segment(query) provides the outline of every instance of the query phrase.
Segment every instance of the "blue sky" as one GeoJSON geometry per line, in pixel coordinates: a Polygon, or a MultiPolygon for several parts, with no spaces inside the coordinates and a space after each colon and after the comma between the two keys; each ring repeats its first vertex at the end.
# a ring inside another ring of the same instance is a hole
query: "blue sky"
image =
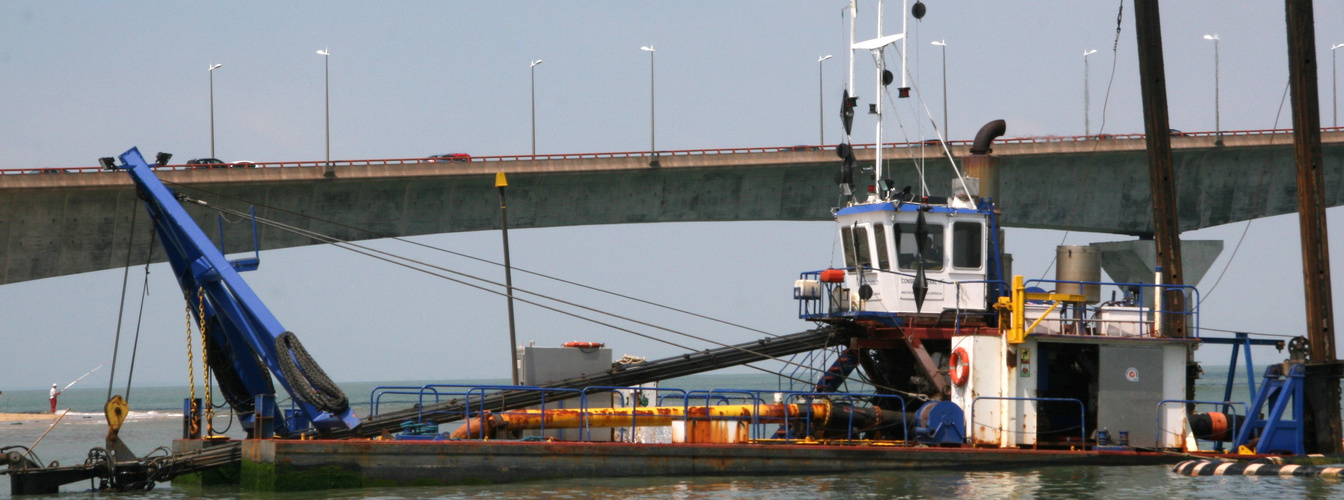
{"type": "MultiPolygon", "coordinates": [[[[477,155],[525,154],[530,150],[528,62],[543,59],[536,72],[538,153],[639,151],[648,143],[649,44],[657,48],[657,140],[660,150],[816,144],[818,56],[836,55],[822,65],[827,144],[839,141],[835,105],[845,70],[841,2],[236,2],[8,2],[0,3],[0,169],[87,166],[134,146],[187,158],[209,156],[209,64],[222,63],[214,79],[217,156],[228,161],[315,161],[324,155],[322,48],[330,49],[332,159],[398,158],[462,152],[477,155]]],[[[900,102],[904,130],[889,128],[888,142],[934,136],[919,99],[941,124],[941,50],[929,42],[946,39],[951,139],[969,139],[985,121],[1007,119],[1009,136],[1080,135],[1083,131],[1083,51],[1091,49],[1091,130],[1112,133],[1143,132],[1131,3],[1125,2],[1118,48],[1112,53],[1119,2],[929,2],[925,20],[912,24],[909,60],[918,98],[900,102]]],[[[508,374],[503,300],[324,247],[263,251],[261,270],[244,276],[336,380],[501,378],[508,374]]],[[[799,271],[824,268],[835,260],[829,223],[744,222],[740,223],[631,225],[520,230],[511,234],[515,265],[780,333],[803,330],[788,290],[799,271]]],[[[1187,1],[1163,4],[1163,31],[1172,127],[1192,132],[1214,129],[1213,47],[1202,35],[1220,34],[1222,129],[1274,129],[1288,73],[1281,3],[1187,1]]],[[[67,382],[110,358],[122,277],[121,269],[0,286],[0,391],[67,382]]],[[[1300,333],[1304,319],[1295,215],[1202,230],[1184,237],[1225,239],[1227,248],[1201,286],[1207,289],[1226,266],[1226,276],[1205,302],[1203,326],[1274,333],[1300,333]],[[1226,265],[1244,230],[1245,242],[1226,265]]],[[[183,303],[165,265],[152,266],[136,379],[143,384],[185,384],[183,303]]],[[[548,346],[575,339],[604,341],[620,353],[662,357],[676,352],[667,347],[521,305],[518,339],[548,346]]],[[[742,342],[758,335],[517,277],[517,283],[720,341],[742,342]]],[[[1126,238],[1011,229],[1007,240],[1019,273],[1042,276],[1056,246],[1126,238]]],[[[1316,1],[1323,125],[1330,124],[1330,46],[1344,41],[1344,1],[1316,1]]],[[[498,260],[497,232],[424,236],[418,241],[498,260]]],[[[381,241],[381,247],[496,278],[499,271],[381,241]]],[[[871,103],[871,61],[858,58],[858,95],[871,103]]],[[[859,40],[873,37],[873,2],[863,1],[859,40]]],[[[860,114],[854,142],[872,142],[872,121],[860,114]]],[[[899,2],[889,2],[886,33],[900,29],[899,2]]],[[[132,321],[143,270],[134,268],[129,304],[132,321]]],[[[1227,352],[1206,346],[1200,358],[1221,363],[1227,352]]],[[[1290,127],[1286,106],[1276,126],[1290,127]]],[[[1334,228],[1330,244],[1344,249],[1334,228]]]]}

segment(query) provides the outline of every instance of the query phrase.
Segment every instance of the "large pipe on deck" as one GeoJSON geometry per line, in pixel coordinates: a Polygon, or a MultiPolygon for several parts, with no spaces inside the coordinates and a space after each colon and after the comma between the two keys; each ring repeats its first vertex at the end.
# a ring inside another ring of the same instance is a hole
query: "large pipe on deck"
{"type": "Polygon", "coordinates": [[[646,427],[671,426],[675,420],[750,420],[756,423],[783,423],[787,420],[796,422],[809,417],[815,426],[830,428],[837,426],[844,428],[852,424],[857,429],[879,426],[884,420],[901,420],[901,413],[871,408],[856,408],[846,405],[833,405],[826,401],[809,404],[764,404],[758,405],[670,406],[628,408],[590,408],[585,411],[580,409],[516,410],[499,413],[487,412],[472,419],[452,433],[451,438],[464,439],[486,436],[494,437],[500,433],[534,429],[606,428],[635,426],[646,427]]]}

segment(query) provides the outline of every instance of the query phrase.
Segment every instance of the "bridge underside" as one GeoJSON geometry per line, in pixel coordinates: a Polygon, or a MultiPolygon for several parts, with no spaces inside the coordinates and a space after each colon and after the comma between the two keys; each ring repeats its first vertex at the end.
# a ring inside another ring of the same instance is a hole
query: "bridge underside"
{"type": "MultiPolygon", "coordinates": [[[[655,222],[774,220],[827,221],[839,198],[833,179],[837,161],[831,150],[696,156],[663,156],[661,169],[649,169],[644,158],[587,159],[581,169],[563,161],[337,166],[335,178],[324,178],[320,167],[161,172],[161,178],[184,195],[237,209],[256,205],[257,215],[346,240],[498,229],[499,202],[492,182],[497,169],[509,172],[509,223],[512,228],[655,222]]],[[[128,180],[120,173],[83,173],[59,175],[0,175],[0,284],[120,267],[126,263],[129,237],[132,262],[143,262],[150,247],[150,226],[128,180]]],[[[1072,151],[1038,152],[1039,146],[998,145],[1001,203],[1004,225],[1136,235],[1152,231],[1145,151],[1124,144],[1090,151],[1086,142],[1072,151]]],[[[1188,147],[1174,152],[1181,229],[1190,230],[1296,211],[1296,191],[1291,139],[1281,135],[1276,138],[1228,138],[1226,147],[1188,147]]],[[[1342,204],[1344,142],[1323,144],[1327,205],[1342,204]]],[[[273,249],[315,244],[316,240],[260,226],[261,249],[273,249]]],[[[934,195],[945,195],[953,176],[945,160],[929,159],[928,185],[934,195]]],[[[251,248],[251,225],[244,222],[225,225],[229,251],[251,248]]],[[[907,154],[890,164],[898,187],[918,184],[907,154]]],[[[187,205],[209,235],[217,233],[216,213],[200,206],[187,205]]],[[[862,150],[859,159],[871,165],[871,150],[862,150]]]]}

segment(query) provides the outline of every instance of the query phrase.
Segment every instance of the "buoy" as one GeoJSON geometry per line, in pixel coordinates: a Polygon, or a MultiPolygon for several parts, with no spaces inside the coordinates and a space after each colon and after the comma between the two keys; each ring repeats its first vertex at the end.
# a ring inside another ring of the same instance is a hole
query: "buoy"
{"type": "Polygon", "coordinates": [[[840,283],[844,281],[845,275],[845,270],[841,269],[825,269],[820,274],[820,281],[826,283],[840,283]]]}
{"type": "Polygon", "coordinates": [[[596,342],[583,342],[573,341],[562,344],[563,347],[586,349],[594,349],[604,347],[605,344],[596,342]]]}
{"type": "Polygon", "coordinates": [[[958,347],[953,351],[949,360],[949,371],[953,383],[958,386],[964,386],[969,377],[970,366],[968,353],[962,347],[958,347]]]}

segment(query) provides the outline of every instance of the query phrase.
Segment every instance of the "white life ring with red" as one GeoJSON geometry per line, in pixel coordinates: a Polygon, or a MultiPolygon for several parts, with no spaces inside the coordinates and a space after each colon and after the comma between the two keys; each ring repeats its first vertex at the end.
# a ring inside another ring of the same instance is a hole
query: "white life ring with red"
{"type": "Polygon", "coordinates": [[[594,349],[604,347],[604,343],[592,342],[583,342],[573,341],[562,344],[563,347],[586,349],[594,349]]]}
{"type": "Polygon", "coordinates": [[[964,386],[969,378],[970,366],[968,353],[962,347],[958,347],[953,351],[949,360],[949,372],[952,382],[958,386],[964,386]]]}

